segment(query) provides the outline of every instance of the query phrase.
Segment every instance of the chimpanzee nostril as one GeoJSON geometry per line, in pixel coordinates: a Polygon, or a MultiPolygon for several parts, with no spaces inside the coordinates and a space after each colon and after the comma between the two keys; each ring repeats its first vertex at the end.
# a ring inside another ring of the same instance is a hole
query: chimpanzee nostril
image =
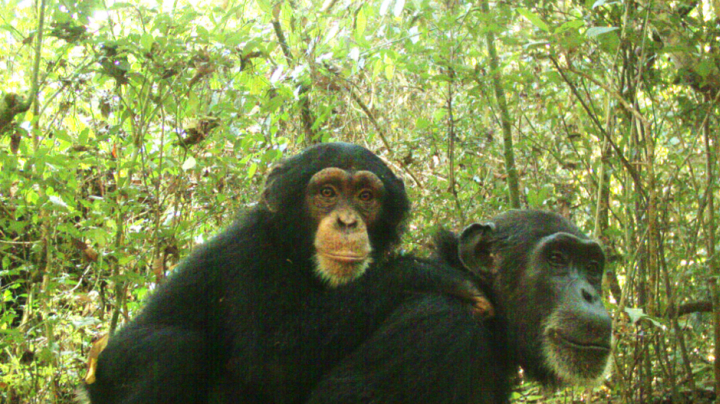
{"type": "Polygon", "coordinates": [[[593,294],[589,292],[584,288],[583,287],[581,291],[583,299],[589,303],[593,303],[595,299],[594,298],[593,294]]]}
{"type": "Polygon", "coordinates": [[[337,217],[337,221],[339,228],[344,229],[354,229],[357,227],[358,223],[357,217],[353,215],[349,214],[350,215],[340,215],[337,217]]]}

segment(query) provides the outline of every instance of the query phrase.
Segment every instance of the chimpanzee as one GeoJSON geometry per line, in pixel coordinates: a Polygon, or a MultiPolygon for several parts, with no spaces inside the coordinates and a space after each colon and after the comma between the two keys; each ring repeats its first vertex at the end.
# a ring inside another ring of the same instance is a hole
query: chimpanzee
{"type": "Polygon", "coordinates": [[[450,268],[409,257],[394,258],[389,253],[398,241],[409,206],[403,184],[376,155],[359,146],[342,143],[316,145],[281,163],[267,178],[261,202],[217,237],[194,251],[150,298],[145,308],[134,320],[114,334],[98,359],[94,382],[85,386],[92,404],[136,403],[171,404],[218,402],[227,403],[304,403],[321,375],[360,345],[393,309],[417,292],[444,293],[482,309],[485,301],[468,277],[450,268]]]}
{"type": "Polygon", "coordinates": [[[398,308],[372,337],[325,376],[314,391],[309,403],[375,404],[414,403],[507,403],[520,365],[527,376],[551,387],[567,384],[593,385],[599,383],[608,372],[612,330],[611,319],[601,300],[601,280],[605,258],[600,246],[559,215],[540,211],[511,211],[494,218],[490,223],[469,225],[459,237],[448,232],[438,238],[439,255],[454,266],[474,272],[495,309],[495,317],[481,321],[472,315],[466,304],[438,295],[422,295],[398,308]]]}

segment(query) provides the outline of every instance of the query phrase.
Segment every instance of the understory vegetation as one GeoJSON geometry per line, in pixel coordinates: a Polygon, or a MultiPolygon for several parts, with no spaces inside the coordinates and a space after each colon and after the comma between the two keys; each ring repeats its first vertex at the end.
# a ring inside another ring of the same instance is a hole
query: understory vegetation
{"type": "Polygon", "coordinates": [[[92,343],[134,316],[147,295],[192,248],[225,227],[236,214],[257,203],[265,174],[282,158],[320,141],[343,141],[361,144],[379,155],[405,181],[414,209],[401,247],[427,255],[432,234],[440,226],[456,230],[510,208],[536,208],[559,212],[602,243],[608,257],[605,300],[615,322],[614,372],[601,387],[591,390],[565,389],[550,394],[526,379],[517,389],[513,402],[576,402],[649,403],[720,402],[720,326],[718,238],[718,145],[720,122],[720,1],[586,0],[542,1],[324,0],[121,1],[3,0],[0,4],[0,358],[0,403],[70,403],[84,378],[92,343]]]}

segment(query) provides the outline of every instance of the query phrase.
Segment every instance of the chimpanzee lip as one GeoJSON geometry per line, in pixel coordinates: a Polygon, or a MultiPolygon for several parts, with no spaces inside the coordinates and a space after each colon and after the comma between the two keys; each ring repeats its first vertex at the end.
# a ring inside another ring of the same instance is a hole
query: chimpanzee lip
{"type": "Polygon", "coordinates": [[[348,255],[340,254],[334,254],[323,251],[318,250],[318,253],[325,257],[336,261],[345,262],[361,262],[367,259],[368,255],[367,254],[363,255],[356,255],[346,254],[348,255]]]}
{"type": "Polygon", "coordinates": [[[610,347],[609,344],[603,344],[589,343],[579,342],[571,339],[567,337],[562,334],[557,330],[550,330],[548,334],[550,339],[557,343],[565,345],[575,349],[582,350],[588,350],[609,351],[610,347]]]}

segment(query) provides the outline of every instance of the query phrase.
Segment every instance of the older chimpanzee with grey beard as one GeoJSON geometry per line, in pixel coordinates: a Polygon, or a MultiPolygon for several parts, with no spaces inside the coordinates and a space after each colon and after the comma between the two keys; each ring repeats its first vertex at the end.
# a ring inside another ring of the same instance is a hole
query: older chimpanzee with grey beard
{"type": "Polygon", "coordinates": [[[507,403],[520,366],[527,376],[549,386],[568,384],[592,385],[601,382],[609,370],[612,327],[610,317],[601,300],[601,281],[605,260],[602,249],[567,220],[556,214],[538,211],[510,211],[482,224],[469,225],[458,238],[449,233],[439,237],[439,255],[457,268],[475,274],[495,308],[495,318],[478,320],[464,303],[436,295],[419,296],[396,310],[383,326],[356,351],[328,374],[315,390],[309,403],[378,404],[412,403],[473,404],[507,403]]]}
{"type": "Polygon", "coordinates": [[[140,314],[111,337],[106,349],[99,355],[95,377],[86,379],[85,389],[94,404],[147,404],[262,403],[284,404],[304,402],[324,372],[359,346],[382,322],[385,317],[415,292],[446,293],[483,306],[484,301],[467,277],[457,271],[410,257],[394,258],[388,254],[399,239],[409,205],[403,184],[377,156],[360,146],[342,143],[316,145],[284,161],[269,174],[261,202],[215,238],[193,252],[153,294],[140,314]]]}

